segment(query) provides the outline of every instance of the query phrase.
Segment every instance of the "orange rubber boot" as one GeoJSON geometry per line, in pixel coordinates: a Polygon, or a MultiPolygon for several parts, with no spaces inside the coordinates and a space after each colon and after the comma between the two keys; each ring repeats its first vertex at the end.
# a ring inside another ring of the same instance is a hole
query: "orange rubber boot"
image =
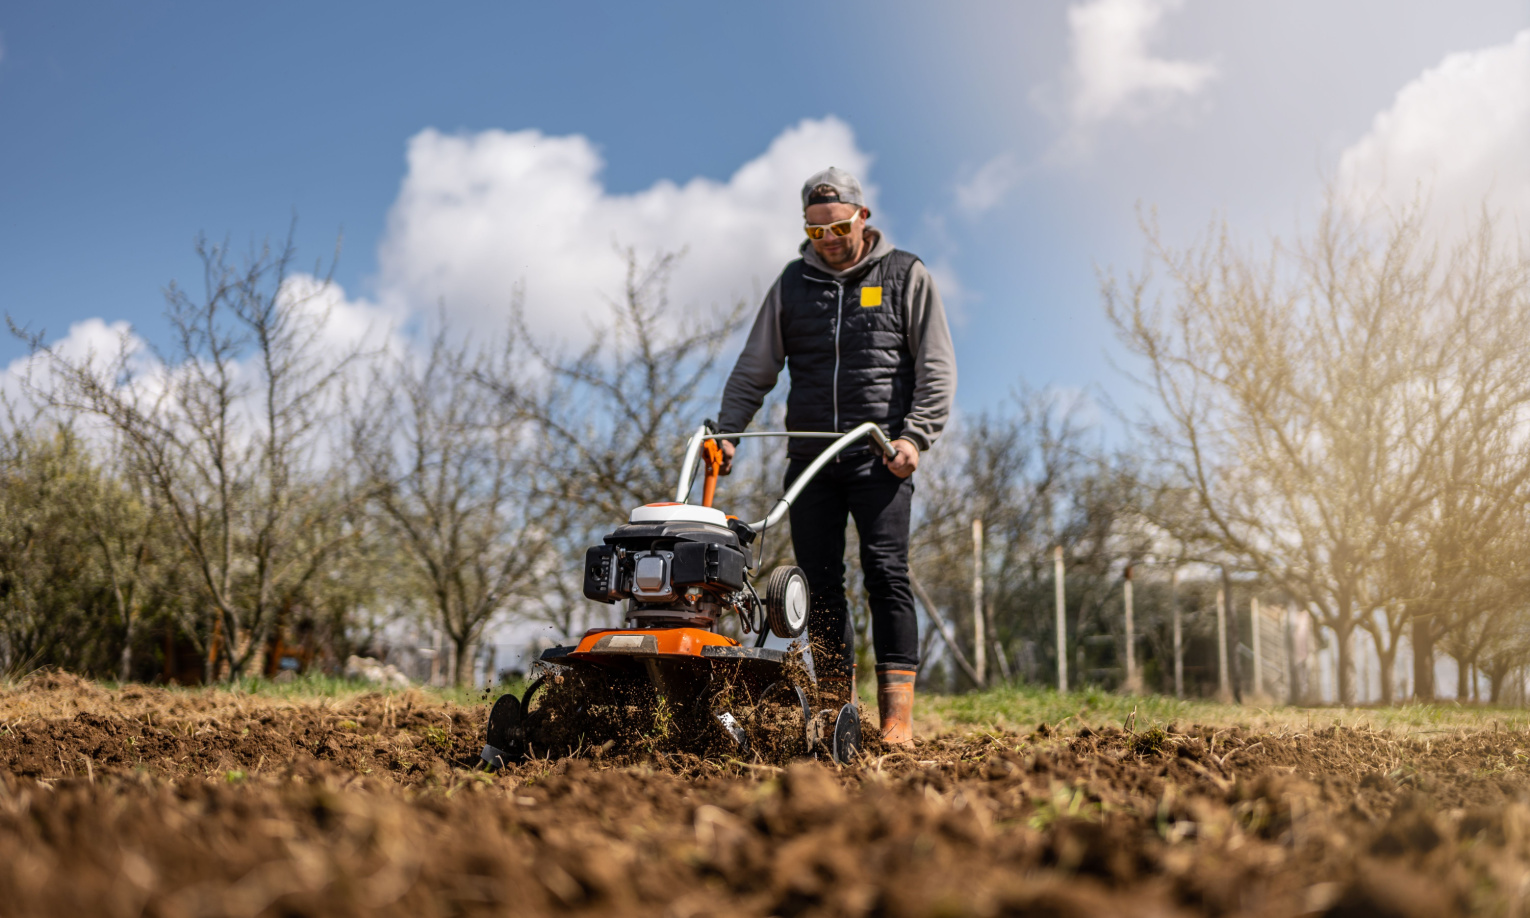
{"type": "Polygon", "coordinates": [[[878,690],[878,703],[883,740],[889,744],[897,746],[911,746],[913,742],[912,714],[913,710],[915,671],[891,669],[877,672],[878,690]]]}

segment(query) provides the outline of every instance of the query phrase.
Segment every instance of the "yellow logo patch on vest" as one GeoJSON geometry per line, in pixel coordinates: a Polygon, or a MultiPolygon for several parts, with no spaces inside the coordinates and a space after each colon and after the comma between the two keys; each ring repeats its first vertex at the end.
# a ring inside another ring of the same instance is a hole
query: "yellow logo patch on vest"
{"type": "Polygon", "coordinates": [[[882,290],[884,289],[880,286],[860,287],[860,307],[875,307],[882,305],[882,290]]]}

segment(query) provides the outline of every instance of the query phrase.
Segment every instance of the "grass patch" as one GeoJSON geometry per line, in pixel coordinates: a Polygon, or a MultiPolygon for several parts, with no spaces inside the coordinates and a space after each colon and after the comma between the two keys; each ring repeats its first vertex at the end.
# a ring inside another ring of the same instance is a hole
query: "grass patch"
{"type": "MultiPolygon", "coordinates": [[[[1126,695],[1090,688],[1064,694],[1041,686],[997,686],[980,692],[951,695],[924,693],[916,699],[916,718],[922,735],[1000,730],[1028,732],[1043,724],[1061,729],[1113,726],[1141,735],[1172,725],[1184,730],[1193,724],[1224,726],[1240,725],[1261,731],[1304,732],[1336,725],[1422,734],[1468,730],[1530,731],[1530,710],[1512,707],[1460,705],[1452,702],[1375,707],[1256,705],[1225,704],[1206,699],[1182,699],[1161,695],[1126,695]]],[[[874,710],[875,696],[862,699],[874,710]]]]}
{"type": "Polygon", "coordinates": [[[1168,735],[1162,727],[1155,725],[1144,731],[1132,734],[1130,744],[1131,749],[1136,754],[1146,756],[1155,755],[1163,751],[1168,741],[1168,735]]]}
{"type": "Polygon", "coordinates": [[[1040,725],[1108,726],[1123,727],[1135,710],[1138,729],[1154,724],[1179,724],[1224,722],[1236,718],[1241,708],[1198,700],[1181,700],[1160,695],[1131,696],[1094,689],[1065,693],[1035,686],[1004,686],[960,695],[927,695],[927,715],[951,726],[980,729],[1031,730],[1040,725]]]}

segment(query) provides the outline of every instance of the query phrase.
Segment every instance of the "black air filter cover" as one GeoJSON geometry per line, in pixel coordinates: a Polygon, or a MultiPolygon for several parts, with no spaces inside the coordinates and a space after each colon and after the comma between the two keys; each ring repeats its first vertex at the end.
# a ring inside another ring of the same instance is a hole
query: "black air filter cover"
{"type": "Polygon", "coordinates": [[[606,603],[613,603],[625,597],[620,588],[621,584],[620,557],[616,546],[602,545],[588,548],[584,568],[583,593],[589,599],[606,603]]]}
{"type": "Polygon", "coordinates": [[[743,589],[746,563],[745,554],[734,548],[713,542],[677,542],[673,549],[672,581],[677,588],[685,586],[715,584],[734,590],[743,589]]]}

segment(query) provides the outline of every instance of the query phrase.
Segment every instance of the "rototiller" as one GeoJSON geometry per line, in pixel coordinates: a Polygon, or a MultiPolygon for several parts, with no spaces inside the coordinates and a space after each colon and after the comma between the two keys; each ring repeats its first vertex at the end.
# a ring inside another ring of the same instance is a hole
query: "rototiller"
{"type": "Polygon", "coordinates": [[[757,588],[758,564],[750,550],[758,537],[785,517],[792,503],[818,472],[847,448],[869,436],[888,457],[896,454],[883,430],[869,422],[843,434],[787,432],[721,433],[709,420],[689,439],[674,500],[635,507],[626,522],[585,553],[582,593],[592,601],[623,604],[625,626],[589,629],[575,645],[550,648],[541,655],[534,680],[521,697],[505,693],[491,707],[482,759],[487,766],[605,746],[620,738],[641,743],[659,733],[700,754],[717,748],[746,756],[827,755],[840,764],[849,761],[861,748],[860,716],[855,703],[818,705],[810,652],[802,643],[810,602],[806,576],[795,566],[776,567],[757,588]],[[834,438],[834,442],[809,465],[763,519],[749,524],[712,506],[722,455],[719,438],[802,437],[834,438]],[[728,616],[737,616],[742,633],[754,636],[751,647],[714,629],[728,616]],[[705,469],[701,503],[689,503],[698,466],[705,469]],[[764,647],[767,634],[795,641],[789,651],[764,647]]]}

